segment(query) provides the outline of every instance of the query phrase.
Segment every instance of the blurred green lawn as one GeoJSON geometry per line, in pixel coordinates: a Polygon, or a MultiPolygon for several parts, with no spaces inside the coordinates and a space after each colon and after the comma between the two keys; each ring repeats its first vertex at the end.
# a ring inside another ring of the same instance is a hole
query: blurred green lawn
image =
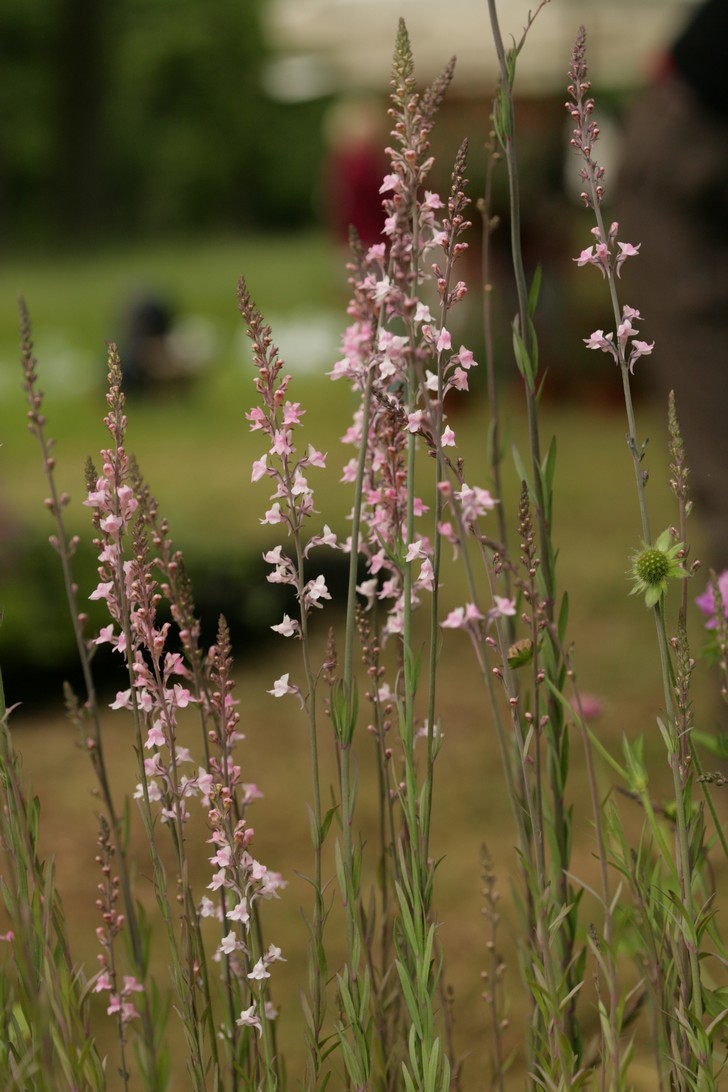
{"type": "MultiPolygon", "coordinates": [[[[218,351],[204,380],[191,393],[135,399],[129,408],[129,449],[136,453],[177,543],[187,555],[256,554],[277,538],[259,524],[268,496],[264,484],[250,485],[250,461],[261,454],[258,438],[248,432],[243,416],[253,399],[252,372],[242,352],[235,296],[237,277],[244,271],[264,313],[285,322],[311,308],[327,314],[338,310],[344,327],[345,282],[340,255],[319,236],[175,245],[114,255],[22,262],[1,273],[0,519],[7,536],[17,527],[44,534],[50,531],[37,450],[25,430],[11,297],[20,289],[25,293],[34,323],[49,432],[56,438],[59,480],[74,496],[70,523],[89,537],[86,510],[81,507],[83,459],[102,445],[104,340],[112,335],[118,306],[129,284],[156,283],[169,287],[178,306],[208,318],[217,333],[218,351]]],[[[647,735],[646,755],[655,762],[655,795],[669,780],[655,719],[662,705],[654,625],[640,600],[628,597],[627,558],[641,537],[631,469],[621,413],[598,402],[549,401],[547,389],[541,435],[558,437],[555,524],[560,584],[571,593],[570,629],[581,686],[605,702],[598,730],[606,745],[618,751],[622,736],[647,735]]],[[[442,857],[436,899],[446,957],[446,976],[455,986],[456,1049],[471,1052],[462,1088],[485,1088],[486,1014],[480,996],[486,937],[480,913],[479,845],[486,841],[494,857],[504,904],[502,931],[508,967],[507,990],[514,999],[509,1043],[517,1047],[524,1008],[513,945],[518,928],[508,890],[516,875],[510,812],[500,785],[499,760],[485,699],[461,633],[445,634],[441,692],[444,744],[438,775],[434,855],[442,857]]],[[[282,671],[298,672],[297,650],[281,641],[263,656],[247,653],[240,663],[244,779],[258,782],[267,797],[255,807],[256,853],[267,864],[284,872],[291,886],[272,911],[269,932],[289,960],[278,975],[282,1042],[290,1052],[290,1087],[299,1075],[303,1041],[296,994],[305,981],[305,934],[298,907],[309,908],[308,888],[300,876],[311,868],[307,830],[306,731],[294,703],[277,702],[264,692],[282,671]]],[[[90,770],[60,712],[60,699],[46,715],[13,714],[18,746],[44,806],[42,821],[46,851],[55,854],[69,922],[89,974],[94,970],[95,801],[90,770]]],[[[350,452],[337,444],[353,408],[347,388],[322,378],[337,357],[322,359],[319,374],[297,373],[289,394],[308,408],[303,437],[329,453],[329,466],[314,483],[321,517],[344,535],[351,494],[337,480],[350,452]]],[[[667,484],[662,410],[645,404],[639,411],[639,431],[652,438],[648,452],[653,526],[656,533],[676,518],[667,484]]],[[[486,407],[477,396],[469,409],[456,410],[452,421],[465,456],[467,481],[488,485],[483,459],[487,430],[486,407]]],[[[578,819],[574,871],[589,877],[594,867],[582,758],[574,740],[571,791],[578,819]]],[[[120,714],[109,718],[109,753],[117,784],[132,789],[135,777],[129,727],[120,714]]],[[[47,624],[47,607],[22,588],[11,588],[2,573],[2,597],[13,610],[25,611],[36,634],[47,624]]],[[[367,737],[358,744],[364,829],[371,831],[375,811],[367,737]]],[[[506,444],[525,445],[525,425],[518,391],[510,388],[505,398],[506,444]]],[[[698,723],[710,728],[715,714],[713,682],[700,670],[695,695],[698,723]]],[[[460,572],[447,569],[442,609],[459,605],[465,596],[460,572]]],[[[197,880],[201,894],[207,876],[206,847],[201,844],[197,880]]],[[[319,642],[336,614],[335,606],[316,619],[319,642]]],[[[515,498],[518,483],[508,457],[507,495],[515,498]]],[[[584,353],[583,367],[609,369],[609,363],[584,353]]],[[[634,830],[640,821],[632,804],[620,805],[634,830]]],[[[334,778],[333,748],[325,747],[326,777],[334,778]]],[[[49,579],[59,581],[55,556],[48,550],[49,579]]],[[[602,789],[609,792],[611,777],[601,770],[602,789]]],[[[522,1081],[523,1071],[515,1067],[513,1088],[522,1081]]],[[[649,1070],[637,1085],[651,1089],[649,1070]]],[[[697,623],[693,631],[696,653],[701,639],[697,623]]],[[[582,352],[578,319],[574,342],[582,352]]]]}

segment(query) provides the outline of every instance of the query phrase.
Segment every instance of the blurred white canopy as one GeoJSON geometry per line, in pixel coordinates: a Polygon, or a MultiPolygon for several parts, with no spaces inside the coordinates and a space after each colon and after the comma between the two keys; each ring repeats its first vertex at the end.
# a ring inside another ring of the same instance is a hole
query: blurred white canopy
{"type": "MultiPolygon", "coordinates": [[[[291,102],[343,90],[387,90],[394,42],[399,16],[404,17],[411,38],[418,82],[429,82],[440,72],[453,53],[458,57],[453,92],[466,95],[492,91],[498,75],[486,0],[270,0],[266,11],[267,35],[278,56],[267,73],[266,88],[274,96],[291,102]]],[[[574,38],[581,22],[587,28],[587,58],[593,85],[611,89],[643,84],[657,58],[683,24],[696,0],[550,0],[537,16],[518,64],[517,90],[520,94],[535,95],[557,92],[564,87],[574,38]]],[[[498,0],[498,16],[505,44],[520,39],[530,11],[537,9],[538,0],[498,0]]]]}

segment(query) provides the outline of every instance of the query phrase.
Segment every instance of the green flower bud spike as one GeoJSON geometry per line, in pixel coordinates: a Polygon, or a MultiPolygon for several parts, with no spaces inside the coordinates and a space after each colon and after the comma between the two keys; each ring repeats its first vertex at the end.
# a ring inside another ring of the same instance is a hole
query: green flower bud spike
{"type": "Polygon", "coordinates": [[[665,530],[651,546],[644,544],[642,550],[633,554],[631,567],[628,574],[632,580],[633,584],[630,594],[644,594],[647,608],[655,606],[667,590],[667,583],[670,578],[683,579],[689,575],[683,566],[680,555],[684,552],[684,544],[679,542],[671,545],[672,539],[670,530],[665,530]]]}

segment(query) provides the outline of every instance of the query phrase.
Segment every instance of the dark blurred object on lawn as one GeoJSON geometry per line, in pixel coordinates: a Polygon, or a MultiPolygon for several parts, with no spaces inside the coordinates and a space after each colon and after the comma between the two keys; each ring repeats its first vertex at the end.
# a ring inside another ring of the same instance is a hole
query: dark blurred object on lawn
{"type": "Polygon", "coordinates": [[[630,274],[639,278],[639,305],[644,315],[645,331],[657,344],[648,372],[666,407],[668,391],[674,388],[698,516],[707,532],[707,562],[719,570],[728,565],[728,517],[726,477],[728,473],[728,87],[725,70],[728,35],[728,0],[710,0],[700,5],[663,60],[651,86],[640,94],[628,115],[617,210],[621,238],[642,244],[639,261],[630,274]]]}
{"type": "Polygon", "coordinates": [[[138,295],[128,304],[122,322],[122,334],[119,347],[124,385],[126,392],[184,389],[196,378],[214,354],[214,331],[207,326],[204,319],[190,316],[183,320],[177,318],[170,303],[159,293],[147,291],[138,295]]]}

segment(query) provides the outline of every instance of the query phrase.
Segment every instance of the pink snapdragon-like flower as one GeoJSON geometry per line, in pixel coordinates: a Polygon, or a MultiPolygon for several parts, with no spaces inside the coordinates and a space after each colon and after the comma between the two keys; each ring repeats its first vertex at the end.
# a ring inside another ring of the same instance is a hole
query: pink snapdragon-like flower
{"type": "Polygon", "coordinates": [[[262,1036],[262,1027],[260,1018],[256,1013],[256,1007],[253,1003],[249,1008],[242,1010],[239,1016],[236,1020],[237,1025],[243,1027],[254,1027],[258,1032],[262,1036]]]}
{"type": "Polygon", "coordinates": [[[616,275],[620,276],[621,266],[628,257],[637,257],[642,244],[633,245],[627,242],[618,242],[617,244],[619,251],[615,259],[614,264],[616,275]]]}
{"type": "Polygon", "coordinates": [[[489,619],[494,619],[498,617],[504,617],[515,616],[516,612],[515,600],[505,597],[494,595],[493,600],[494,604],[488,614],[489,619]]]}
{"type": "Polygon", "coordinates": [[[253,462],[251,476],[251,482],[255,482],[259,480],[268,473],[267,460],[268,456],[265,453],[260,459],[253,462]]]}
{"type": "Polygon", "coordinates": [[[465,606],[459,607],[449,612],[447,616],[440,624],[442,628],[463,629],[467,629],[477,625],[486,618],[480,611],[476,605],[468,602],[465,606]]]}
{"type": "Polygon", "coordinates": [[[330,600],[331,596],[326,585],[324,576],[320,575],[309,582],[304,590],[304,603],[308,606],[321,606],[320,599],[330,600]]]}
{"type": "Polygon", "coordinates": [[[281,623],[273,625],[269,628],[283,636],[287,637],[296,635],[300,630],[300,625],[297,620],[292,620],[285,612],[281,623]]]}

